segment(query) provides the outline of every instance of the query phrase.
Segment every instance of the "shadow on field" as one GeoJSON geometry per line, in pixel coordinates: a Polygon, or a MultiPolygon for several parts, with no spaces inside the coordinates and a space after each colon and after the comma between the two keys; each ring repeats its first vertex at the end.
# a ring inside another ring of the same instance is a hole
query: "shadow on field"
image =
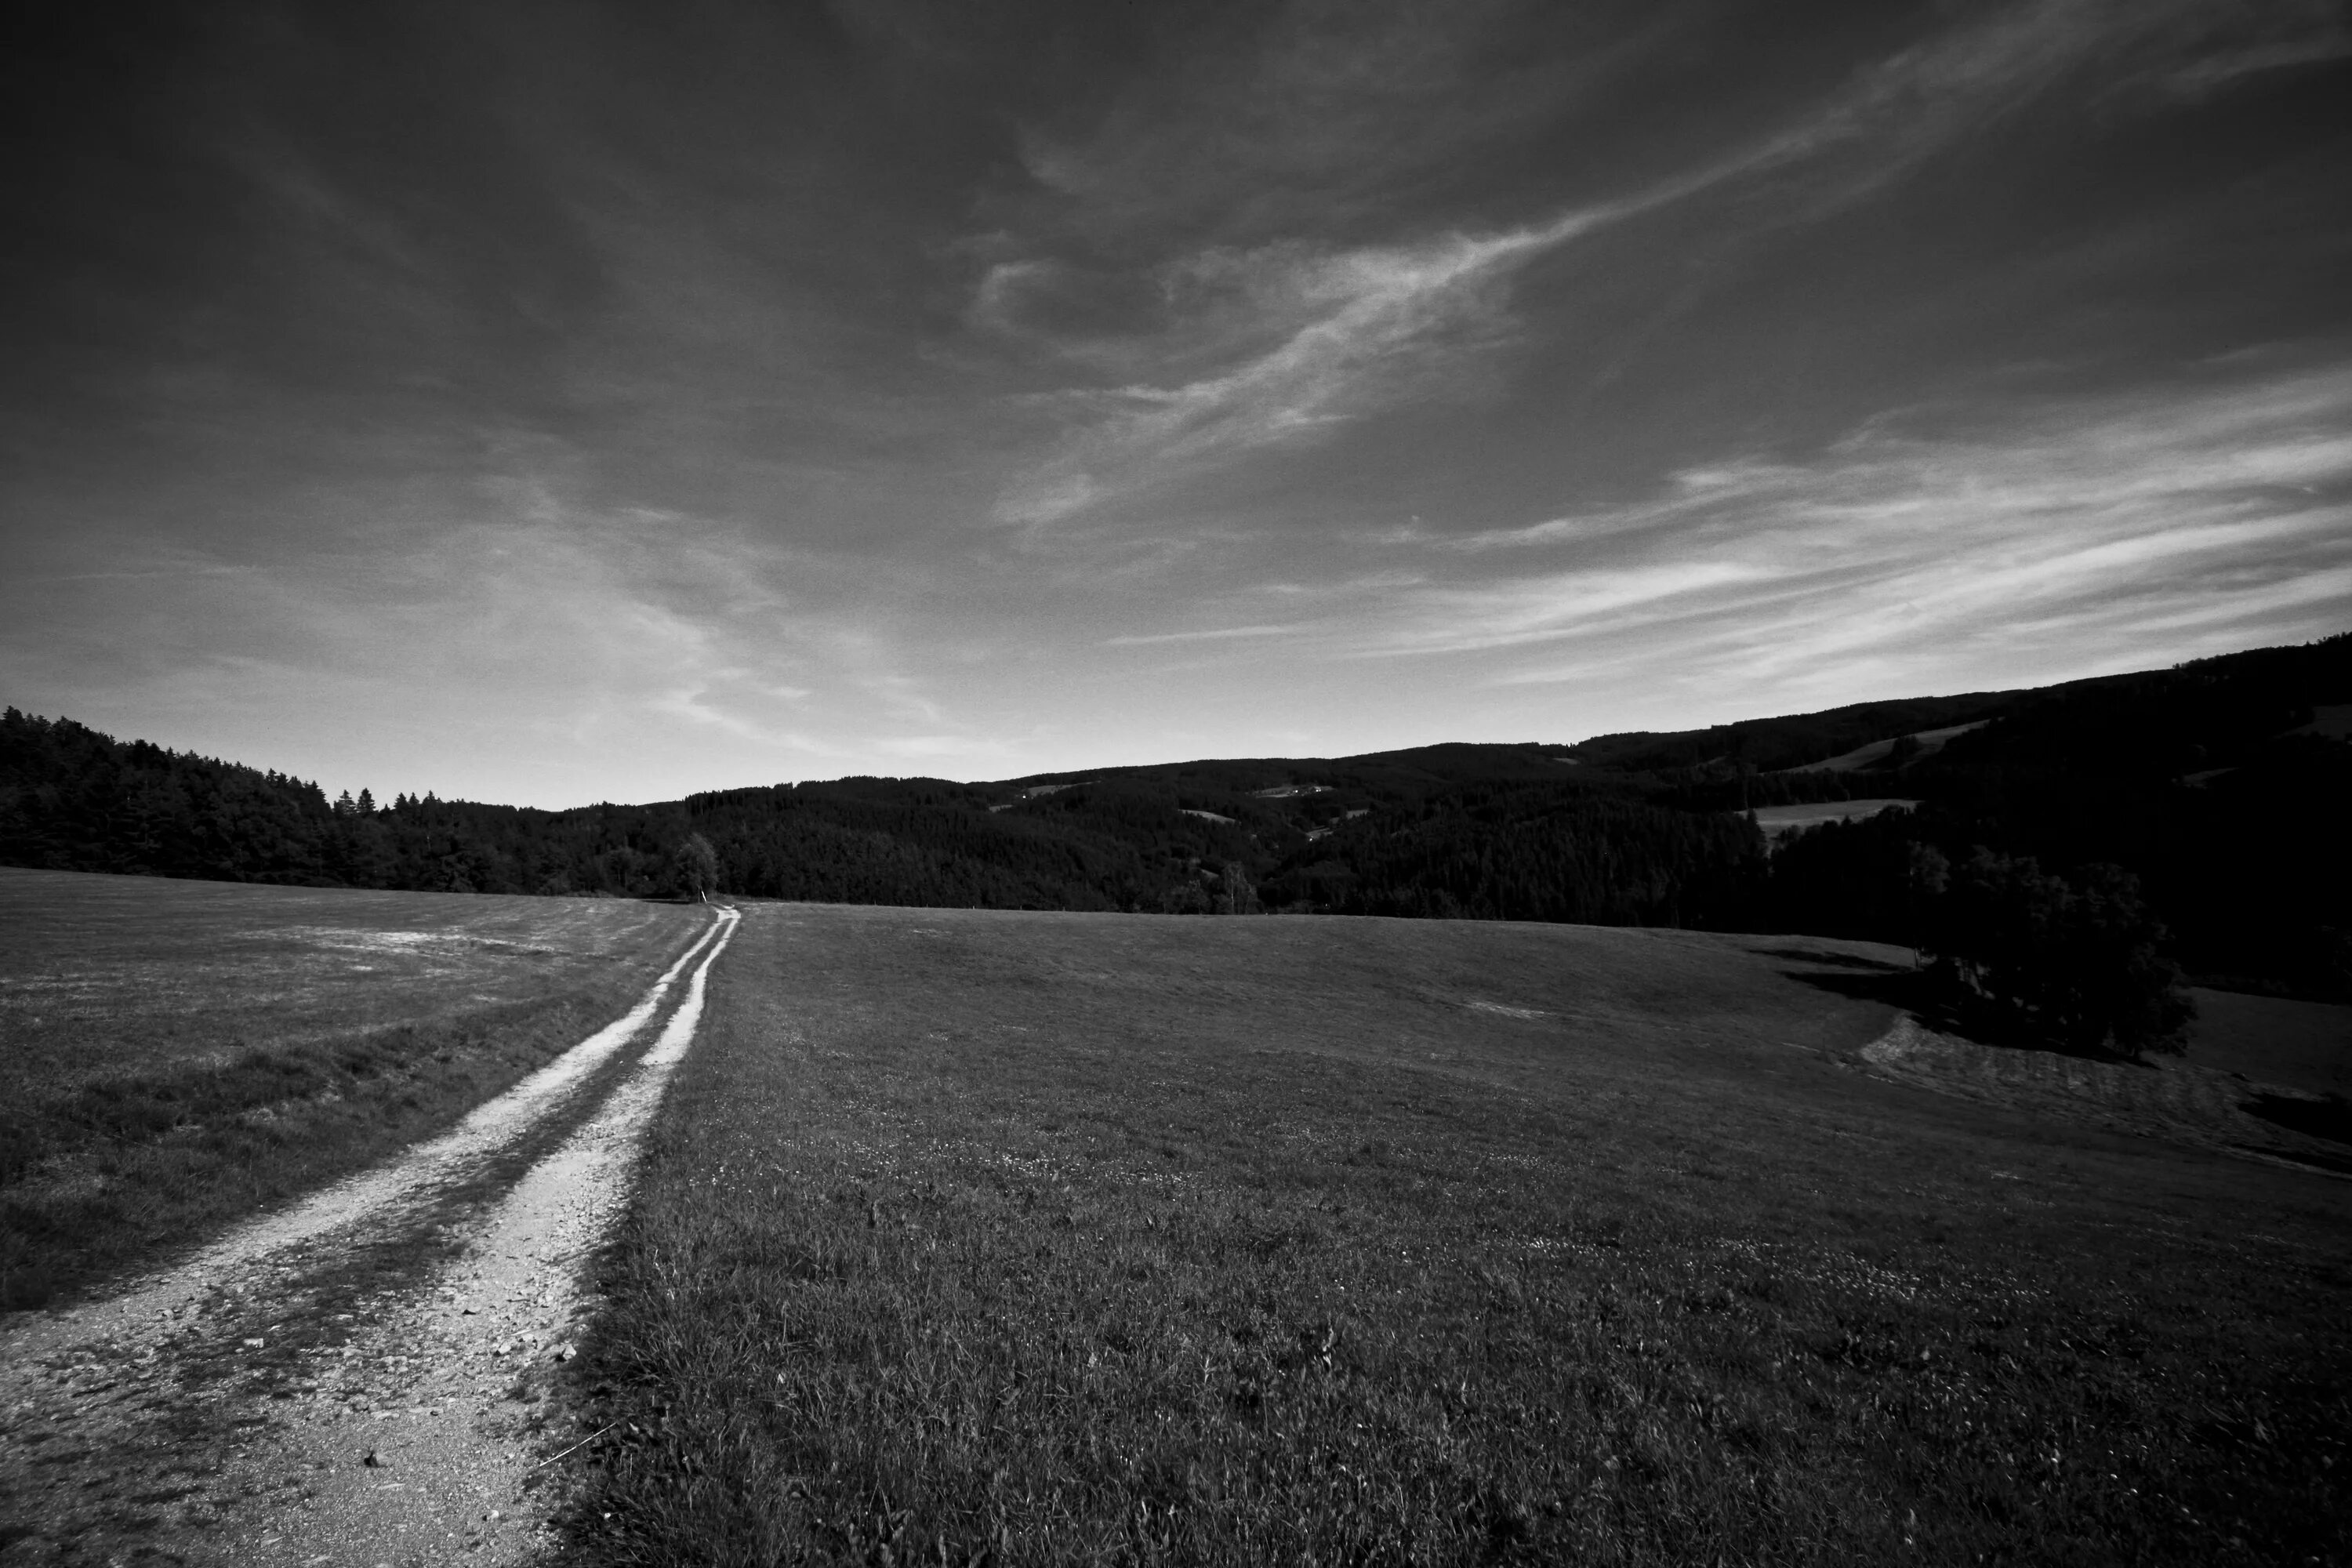
{"type": "Polygon", "coordinates": [[[1958,994],[1931,970],[1917,970],[1867,958],[1794,948],[1759,951],[1773,956],[1862,969],[1864,973],[1787,969],[1780,972],[1784,978],[1852,999],[1879,1003],[1906,1011],[1933,1031],[1986,1047],[2057,1054],[2091,1061],[2157,1070],[2147,1060],[2105,1048],[2074,1046],[2054,1037],[2015,1010],[1974,994],[1958,994]]]}
{"type": "Polygon", "coordinates": [[[2242,1108],[2253,1116],[2294,1131],[2352,1146],[2352,1102],[2338,1093],[2314,1100],[2298,1096],[2263,1093],[2244,1103],[2242,1108]]]}
{"type": "Polygon", "coordinates": [[[1776,948],[1760,948],[1752,950],[1760,956],[1895,973],[1912,973],[1908,966],[1863,955],[1791,946],[1776,948]]]}

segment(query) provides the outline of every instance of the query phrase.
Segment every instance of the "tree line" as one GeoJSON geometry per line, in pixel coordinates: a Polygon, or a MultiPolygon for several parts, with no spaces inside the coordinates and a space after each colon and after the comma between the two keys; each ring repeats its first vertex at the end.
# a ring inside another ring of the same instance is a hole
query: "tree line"
{"type": "Polygon", "coordinates": [[[677,802],[549,811],[415,796],[326,795],[314,782],[102,735],[69,720],[0,714],[0,864],[234,880],[541,895],[671,897],[708,892],[824,901],[1199,914],[1305,912],[1656,925],[1860,937],[1928,952],[1948,984],[2055,1037],[2105,1036],[2151,1049],[2179,1033],[2160,999],[2182,967],[2212,983],[2307,995],[2352,995],[2352,754],[2326,703],[2352,694],[2352,636],[2056,688],[1872,705],[1670,735],[1612,736],[1574,746],[1449,744],[1350,758],[1205,761],[989,784],[864,777],[697,795],[677,802]],[[1770,851],[1745,807],[1881,795],[1919,800],[1917,809],[1800,832],[1770,851]],[[2063,990],[2086,964],[2158,996],[2142,1018],[2063,990]],[[1896,739],[1877,768],[1829,773],[1803,763],[1896,739]],[[1929,755],[1883,727],[1979,725],[1929,755]],[[1932,898],[1920,879],[1942,866],[1932,898]]]}

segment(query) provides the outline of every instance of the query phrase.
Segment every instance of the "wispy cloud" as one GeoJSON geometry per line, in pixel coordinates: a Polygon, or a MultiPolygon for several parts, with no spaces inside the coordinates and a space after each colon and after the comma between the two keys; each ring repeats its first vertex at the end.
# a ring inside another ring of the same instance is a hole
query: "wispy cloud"
{"type": "Polygon", "coordinates": [[[2003,421],[1955,431],[1955,411],[1921,411],[1876,422],[1810,457],[1748,458],[1681,472],[1654,498],[1412,548],[1457,556],[1472,570],[1501,551],[1515,558],[1507,576],[1462,579],[1389,599],[1353,649],[1375,657],[1559,648],[1559,653],[1496,668],[1489,678],[1508,683],[1582,680],[1633,644],[1652,648],[1661,665],[1749,681],[1819,676],[1825,687],[1852,682],[1856,664],[1902,666],[1923,677],[1982,658],[1990,643],[2078,642],[2131,658],[2153,638],[2206,626],[2220,637],[2263,640],[2352,615],[2352,366],[2272,379],[2014,409],[2003,421]]]}
{"type": "Polygon", "coordinates": [[[1474,334],[1501,306],[1490,290],[1499,275],[1522,259],[1623,216],[1632,208],[1608,207],[1568,214],[1538,228],[1483,237],[1454,235],[1416,246],[1308,256],[1284,246],[1244,255],[1214,254],[1189,258],[1183,270],[1252,301],[1257,335],[1277,340],[1228,369],[1172,386],[1134,384],[1076,396],[1079,426],[1061,453],[1001,499],[995,512],[1000,521],[1032,524],[1054,521],[1098,500],[1109,488],[1127,489],[1199,458],[1291,440],[1399,392],[1417,363],[1423,371],[1448,334],[1474,334]]]}
{"type": "MultiPolygon", "coordinates": [[[[1861,68],[1837,91],[1771,132],[1678,174],[1520,226],[1331,250],[1289,240],[1234,251],[1211,247],[1159,265],[1152,279],[1165,324],[1149,341],[1121,340],[1114,356],[1145,377],[1066,390],[1048,401],[1063,431],[1052,453],[1007,487],[993,508],[998,521],[1035,527],[1053,523],[1202,465],[1323,435],[1353,417],[1425,393],[1455,363],[1521,336],[1509,310],[1512,280],[1531,262],[1654,211],[1746,181],[1769,178],[1776,197],[1739,219],[1765,228],[1809,219],[1858,199],[2071,82],[2143,78],[2242,37],[2263,60],[2336,49],[2340,25],[2288,1],[2232,15],[2199,0],[2114,5],[2098,0],[2044,0],[2002,8],[1861,68]],[[1150,377],[1206,360],[1216,368],[1166,379],[1150,377]]],[[[1029,258],[999,262],[982,281],[974,312],[1010,331],[1018,325],[1005,302],[1015,289],[1050,284],[1057,264],[1029,258]]],[[[1049,176],[1080,195],[1097,188],[1074,153],[1056,153],[1049,176]]]]}
{"type": "Polygon", "coordinates": [[[2343,0],[1999,0],[1770,18],[1735,0],[1611,8],[1513,0],[1284,0],[1245,7],[836,7],[814,49],[803,17],[724,5],[688,29],[582,20],[560,42],[483,8],[425,8],[384,27],[327,7],[192,28],[57,101],[26,168],[49,171],[18,259],[26,340],[0,365],[0,659],[14,703],[352,783],[554,802],[839,772],[1057,765],[1269,745],[1308,713],[1329,746],[1539,732],[1597,684],[1670,721],[1990,679],[2036,679],[2288,637],[2347,619],[2344,376],[2275,369],[2352,352],[2319,74],[2352,45],[2343,0]]]}
{"type": "Polygon", "coordinates": [[[2335,0],[2290,0],[2283,3],[2192,14],[2184,30],[2196,42],[2206,46],[2186,58],[2178,54],[2155,64],[2141,80],[2161,91],[2190,99],[2204,99],[2270,72],[2316,65],[2352,57],[2352,16],[2335,0]]]}
{"type": "MultiPolygon", "coordinates": [[[[402,736],[436,732],[480,755],[519,747],[553,774],[560,761],[605,792],[682,764],[707,783],[792,776],[844,758],[872,756],[890,732],[955,723],[914,670],[888,574],[869,562],[831,560],[682,511],[583,505],[542,476],[505,476],[462,498],[472,514],[425,532],[373,541],[343,516],[371,511],[366,497],[321,498],[321,531],[346,542],[332,553],[225,560],[194,546],[166,544],[125,559],[116,575],[61,574],[48,595],[107,594],[91,632],[36,647],[0,637],[11,666],[38,674],[77,712],[101,721],[119,704],[189,716],[202,732],[235,738],[252,754],[300,758],[302,738],[277,736],[278,714],[362,712],[380,757],[354,784],[512,794],[467,783],[465,764],[419,778],[404,759],[402,736]]],[[[581,784],[552,775],[531,785],[535,801],[565,800],[581,784]]]]}
{"type": "Polygon", "coordinates": [[[1359,650],[1387,656],[1462,652],[1547,642],[1603,629],[1706,612],[1781,576],[1768,565],[1738,560],[1670,560],[1618,568],[1563,571],[1486,584],[1433,588],[1410,597],[1410,615],[1360,640],[1359,650]]]}
{"type": "Polygon", "coordinates": [[[1307,628],[1298,624],[1263,624],[1145,635],[1123,635],[1104,639],[1104,647],[1134,647],[1268,637],[1293,634],[1307,628]]]}
{"type": "Polygon", "coordinates": [[[971,762],[984,764],[1019,754],[1016,742],[1003,738],[956,733],[883,737],[871,742],[873,749],[884,754],[915,760],[971,762]]]}

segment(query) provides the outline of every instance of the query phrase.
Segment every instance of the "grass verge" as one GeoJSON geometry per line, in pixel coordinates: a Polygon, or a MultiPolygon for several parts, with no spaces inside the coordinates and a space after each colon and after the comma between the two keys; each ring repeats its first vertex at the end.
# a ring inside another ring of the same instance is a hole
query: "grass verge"
{"type": "Polygon", "coordinates": [[[570,1459],[572,1558],[599,1563],[1239,1562],[2333,1562],[2351,1552],[2352,1358],[2339,1308],[2352,1276],[2340,1184],[2025,1120],[1871,1080],[1855,1055],[1890,1015],[1809,981],[1881,960],[1855,944],[1824,944],[1811,975],[1791,949],[1668,933],[1347,921],[1199,921],[926,910],[753,910],[651,1144],[636,1208],[607,1263],[608,1310],[580,1366],[583,1433],[610,1427],[570,1459]]]}
{"type": "Polygon", "coordinates": [[[219,1067],[96,1081],[58,1098],[0,1108],[0,1310],[25,1309],[168,1253],[174,1245],[371,1164],[439,1130],[566,1049],[627,1006],[626,987],[611,986],[609,994],[517,1004],[426,1027],[398,1026],[337,1044],[252,1049],[219,1067]]]}
{"type": "Polygon", "coordinates": [[[37,1307],[205,1239],[231,1222],[362,1168],[444,1128],[622,1013],[666,960],[700,931],[699,915],[682,909],[508,900],[266,889],[18,871],[0,879],[0,928],[9,957],[0,967],[0,1049],[14,1091],[0,1110],[0,1310],[37,1307]]]}

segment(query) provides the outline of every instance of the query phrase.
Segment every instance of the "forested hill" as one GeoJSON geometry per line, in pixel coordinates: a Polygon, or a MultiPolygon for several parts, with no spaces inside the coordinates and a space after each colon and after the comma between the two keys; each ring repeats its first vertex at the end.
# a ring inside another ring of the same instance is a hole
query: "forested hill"
{"type": "MultiPolygon", "coordinates": [[[[1790,927],[1833,934],[1883,933],[1895,927],[1896,870],[1915,844],[1931,845],[1955,862],[1982,845],[2063,873],[2092,865],[2117,865],[2136,876],[2190,969],[2216,982],[2352,999],[2352,634],[2304,647],[2267,649],[2019,694],[1991,721],[1927,754],[1892,757],[1876,771],[1847,779],[1853,792],[1920,799],[1917,810],[1802,834],[1774,859],[1772,919],[1790,927]]],[[[1675,797],[1698,807],[1735,803],[1741,783],[1720,771],[1679,786],[1675,797]]]]}
{"type": "Polygon", "coordinates": [[[1338,759],[1233,759],[1105,769],[992,783],[856,778],[553,812],[434,799],[327,798],[313,784],[7,710],[0,721],[0,864],[243,880],[546,894],[664,895],[677,888],[680,845],[698,833],[716,849],[719,886],[740,895],[842,901],[1216,913],[1299,910],[1792,930],[1908,940],[1905,876],[1914,846],[1931,846],[1957,864],[1982,847],[2066,874],[2103,862],[2137,876],[2193,968],[2305,992],[2335,989],[2352,922],[2346,713],[2352,712],[2352,636],[2052,688],[1874,703],[1678,733],[1610,735],[1570,744],[1450,744],[1338,759]],[[1802,833],[1771,855],[1743,807],[1891,796],[1922,801],[1920,809],[1802,833]]]}

